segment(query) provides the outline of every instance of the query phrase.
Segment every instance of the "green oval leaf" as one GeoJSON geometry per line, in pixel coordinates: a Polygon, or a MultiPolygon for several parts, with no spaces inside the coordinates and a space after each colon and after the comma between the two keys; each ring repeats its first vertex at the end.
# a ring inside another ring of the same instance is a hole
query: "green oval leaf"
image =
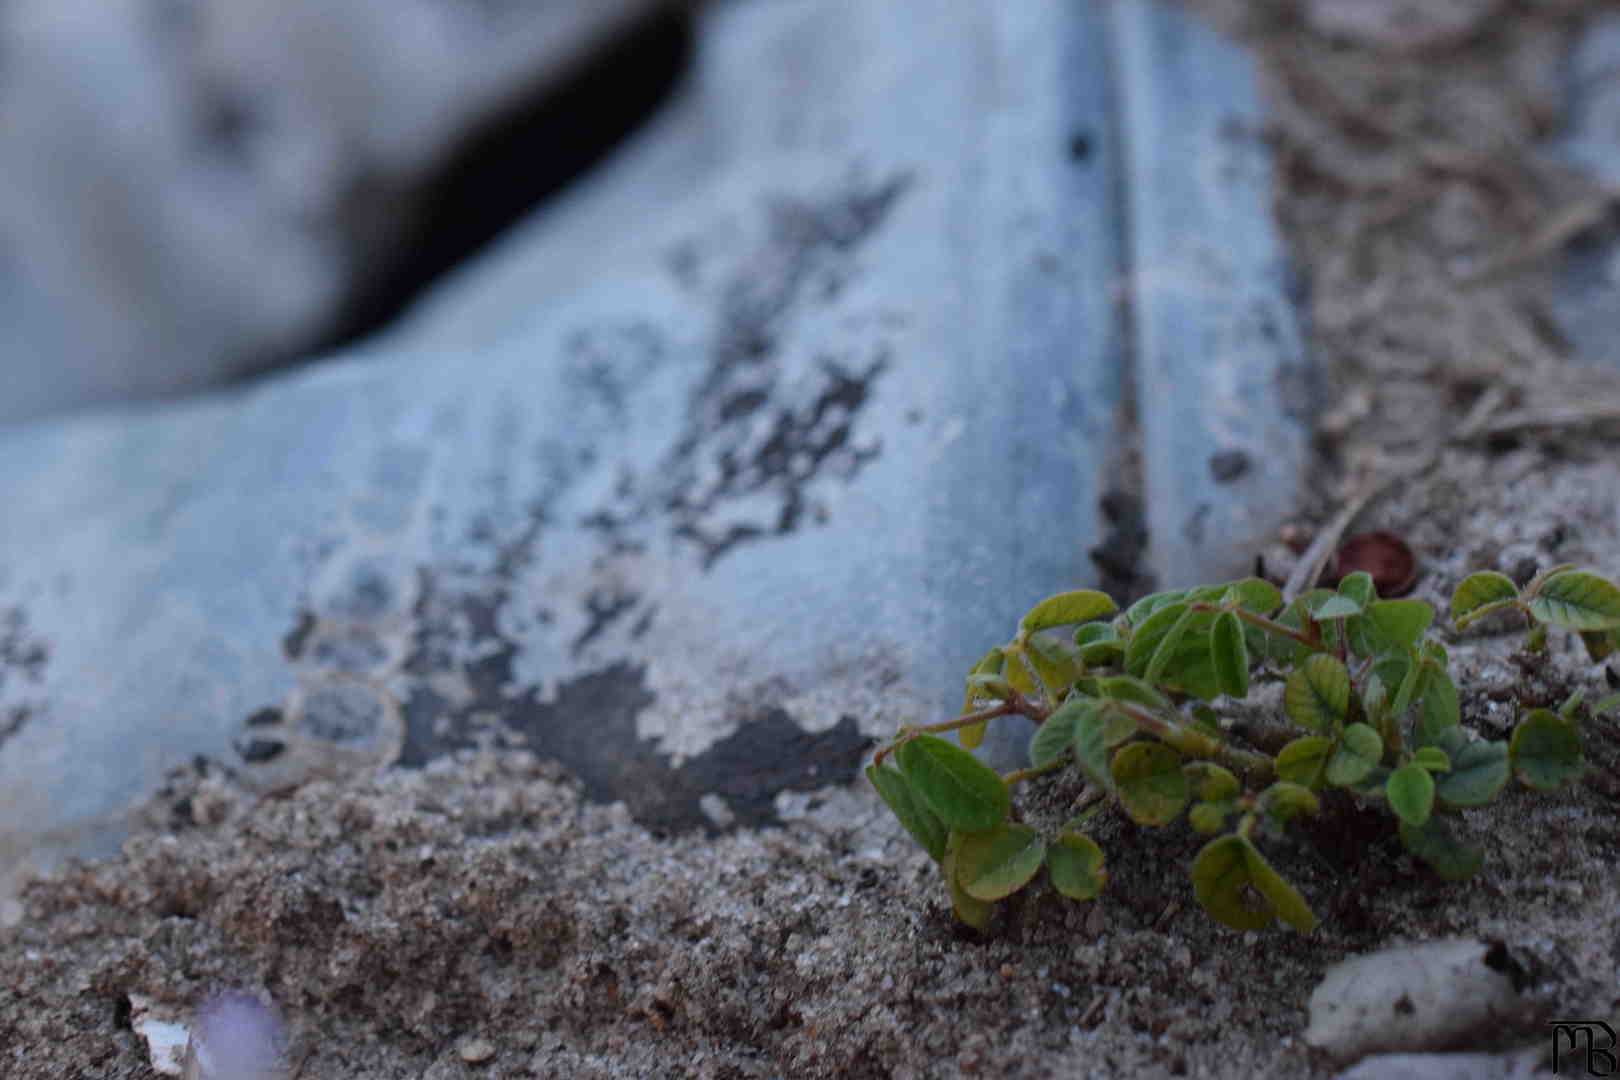
{"type": "Polygon", "coordinates": [[[1188,730],[1199,732],[1221,742],[1226,741],[1226,735],[1218,713],[1207,705],[1200,704],[1192,707],[1188,730]]]}
{"type": "Polygon", "coordinates": [[[1076,629],[1073,636],[1073,642],[1077,647],[1084,648],[1091,645],[1115,642],[1119,641],[1118,632],[1112,622],[1093,622],[1081,626],[1076,629]]]}
{"type": "Polygon", "coordinates": [[[1096,709],[1096,702],[1091,699],[1080,698],[1069,701],[1051,714],[1032,735],[1029,748],[1032,767],[1042,767],[1068,754],[1071,750],[1079,717],[1096,709]]]}
{"type": "Polygon", "coordinates": [[[1276,916],[1301,933],[1310,933],[1317,925],[1317,919],[1301,894],[1275,871],[1252,844],[1246,843],[1244,853],[1252,885],[1269,903],[1276,916]]]}
{"type": "Polygon", "coordinates": [[[1528,594],[1538,590],[1543,582],[1553,576],[1578,569],[1578,565],[1574,563],[1563,563],[1549,567],[1538,572],[1534,578],[1527,584],[1521,595],[1528,594]]]}
{"type": "Polygon", "coordinates": [[[963,749],[971,751],[977,748],[982,742],[988,727],[988,720],[982,720],[978,722],[956,729],[958,743],[963,749]]]}
{"type": "Polygon", "coordinates": [[[1337,592],[1357,605],[1363,611],[1378,598],[1371,574],[1365,571],[1355,571],[1343,577],[1337,588],[1337,592]]]}
{"type": "Polygon", "coordinates": [[[1526,786],[1543,791],[1553,790],[1578,776],[1583,768],[1583,753],[1578,732],[1573,722],[1547,709],[1535,709],[1515,727],[1509,748],[1515,773],[1526,786]]]}
{"type": "Polygon", "coordinates": [[[1384,750],[1382,739],[1376,730],[1366,724],[1355,723],[1346,726],[1327,765],[1327,781],[1337,786],[1350,786],[1365,778],[1379,764],[1384,750]]]}
{"type": "Polygon", "coordinates": [[[1008,679],[999,674],[993,673],[974,672],[967,676],[965,682],[966,697],[963,712],[972,711],[974,702],[987,699],[992,700],[1005,701],[1013,697],[1013,689],[1008,679]]]}
{"type": "Polygon", "coordinates": [[[1023,824],[1003,823],[990,830],[964,835],[957,852],[956,869],[958,880],[969,896],[982,901],[996,901],[1012,894],[1029,882],[1039,870],[1046,853],[1045,841],[1036,830],[1023,824]]]}
{"type": "Polygon", "coordinates": [[[1566,571],[1547,577],[1528,599],[1527,606],[1531,615],[1540,621],[1571,630],[1602,630],[1620,627],[1620,588],[1598,575],[1583,571],[1566,571]]]}
{"type": "Polygon", "coordinates": [[[1032,666],[1022,646],[1015,644],[1005,647],[1005,662],[1003,674],[1007,683],[1020,694],[1033,695],[1041,691],[1032,666]]]}
{"type": "Polygon", "coordinates": [[[1405,848],[1426,863],[1444,880],[1461,881],[1473,875],[1483,863],[1483,851],[1479,848],[1465,843],[1455,836],[1448,822],[1439,815],[1433,815],[1423,826],[1413,826],[1403,821],[1399,826],[1399,834],[1405,848]]]}
{"type": "Polygon", "coordinates": [[[1081,653],[1081,662],[1089,667],[1105,667],[1124,663],[1124,643],[1119,638],[1119,631],[1114,622],[1090,622],[1074,631],[1074,643],[1081,653]]]}
{"type": "Polygon", "coordinates": [[[1307,609],[1315,620],[1320,621],[1343,618],[1361,614],[1363,606],[1349,597],[1334,593],[1330,593],[1307,603],[1307,609]]]}
{"type": "Polygon", "coordinates": [[[1182,756],[1169,746],[1155,742],[1137,742],[1123,746],[1112,756],[1111,771],[1121,805],[1129,816],[1138,824],[1156,826],[1168,824],[1180,813],[1188,799],[1188,782],[1182,771],[1182,756]]]}
{"type": "Polygon", "coordinates": [[[1133,628],[1138,628],[1149,618],[1163,608],[1182,600],[1186,594],[1186,590],[1168,590],[1146,596],[1132,604],[1125,613],[1126,622],[1133,628]]]}
{"type": "Polygon", "coordinates": [[[1376,766],[1361,779],[1345,785],[1351,791],[1368,796],[1384,797],[1384,786],[1393,770],[1380,764],[1376,766]]]}
{"type": "Polygon", "coordinates": [[[1188,821],[1192,828],[1202,835],[1214,835],[1222,830],[1228,817],[1236,808],[1235,800],[1229,799],[1198,802],[1189,810],[1188,821]]]}
{"type": "Polygon", "coordinates": [[[1339,659],[1327,654],[1318,653],[1309,657],[1291,673],[1286,682],[1284,692],[1284,710],[1294,722],[1310,730],[1326,733],[1336,732],[1344,720],[1349,705],[1350,683],[1348,673],[1339,659]]]}
{"type": "MultiPolygon", "coordinates": [[[[1183,613],[1160,639],[1145,670],[1139,674],[1151,685],[1162,685],[1167,671],[1176,657],[1180,648],[1181,642],[1187,631],[1199,615],[1188,607],[1183,613]]],[[[1127,667],[1130,663],[1130,655],[1127,651],[1127,667]]]]}
{"type": "Polygon", "coordinates": [[[1278,822],[1285,823],[1301,815],[1315,815],[1319,809],[1319,799],[1309,788],[1296,783],[1280,780],[1269,786],[1261,795],[1261,803],[1278,822]]]}
{"type": "Polygon", "coordinates": [[[1391,706],[1387,686],[1377,671],[1372,671],[1363,682],[1361,697],[1362,712],[1368,724],[1376,728],[1390,712],[1391,706]]]}
{"type": "Polygon", "coordinates": [[[954,913],[960,921],[976,930],[982,931],[988,926],[994,907],[992,902],[980,900],[968,894],[959,880],[957,861],[963,837],[961,833],[951,832],[942,867],[954,913]]]}
{"type": "Polygon", "coordinates": [[[1221,766],[1208,761],[1189,761],[1183,767],[1183,771],[1187,776],[1197,798],[1210,801],[1216,801],[1236,796],[1241,791],[1241,784],[1233,773],[1221,766]]]}
{"type": "Polygon", "coordinates": [[[1411,663],[1406,667],[1404,676],[1399,684],[1392,707],[1392,713],[1398,721],[1404,718],[1413,701],[1416,700],[1424,681],[1424,671],[1421,663],[1411,663]]]}
{"type": "Polygon", "coordinates": [[[1606,659],[1620,647],[1620,634],[1613,630],[1605,631],[1581,631],[1580,636],[1592,663],[1600,663],[1606,659]]]}
{"type": "Polygon", "coordinates": [[[1102,850],[1089,836],[1065,829],[1046,851],[1046,863],[1051,883],[1063,895],[1075,900],[1093,900],[1105,885],[1107,877],[1102,850]]]}
{"type": "Polygon", "coordinates": [[[970,669],[969,674],[999,674],[1003,668],[1005,656],[1005,650],[1001,647],[993,647],[970,669]]]}
{"type": "Polygon", "coordinates": [[[1127,645],[1125,656],[1125,669],[1131,676],[1144,677],[1163,640],[1176,629],[1182,618],[1188,611],[1188,605],[1184,602],[1176,601],[1156,610],[1134,629],[1127,645]]]}
{"type": "Polygon", "coordinates": [[[1123,643],[1116,639],[1094,641],[1081,645],[1079,649],[1081,660],[1088,668],[1115,667],[1122,665],[1125,652],[1123,643]]]}
{"type": "Polygon", "coordinates": [[[885,766],[867,766],[866,776],[902,825],[917,843],[938,863],[944,856],[949,832],[942,823],[914,794],[905,778],[898,770],[885,766]]]}
{"type": "Polygon", "coordinates": [[[1075,722],[1075,734],[1072,746],[1076,760],[1088,779],[1106,791],[1114,791],[1108,756],[1109,749],[1136,733],[1136,725],[1133,718],[1105,700],[1097,703],[1096,707],[1078,716],[1075,722]]]}
{"type": "Polygon", "coordinates": [[[1236,698],[1246,697],[1249,689],[1249,657],[1243,628],[1237,616],[1228,610],[1216,617],[1210,639],[1212,663],[1222,692],[1236,698]]]}
{"type": "Polygon", "coordinates": [[[1517,604],[1520,593],[1513,581],[1504,575],[1493,571],[1483,571],[1466,576],[1453,591],[1450,606],[1450,617],[1456,629],[1460,631],[1469,623],[1489,612],[1517,604]]]}
{"type": "Polygon", "coordinates": [[[1440,734],[1436,745],[1446,753],[1452,770],[1436,779],[1436,795],[1444,804],[1454,807],[1476,807],[1486,805],[1496,797],[1505,785],[1510,772],[1508,747],[1506,743],[1472,738],[1460,727],[1454,727],[1440,734]]]}
{"type": "Polygon", "coordinates": [[[1162,642],[1147,673],[1148,680],[1157,686],[1177,690],[1206,701],[1221,695],[1221,688],[1213,662],[1210,636],[1219,611],[1189,611],[1184,617],[1181,629],[1162,642]]]}
{"type": "Polygon", "coordinates": [[[1201,905],[1217,920],[1238,931],[1259,930],[1269,926],[1274,917],[1279,917],[1300,932],[1310,932],[1318,922],[1300,893],[1280,877],[1246,838],[1232,834],[1211,841],[1201,849],[1193,864],[1192,873],[1195,895],[1201,905]]]}
{"type": "Polygon", "coordinates": [[[1428,771],[1419,765],[1410,762],[1395,769],[1385,784],[1385,793],[1392,809],[1404,823],[1414,826],[1421,826],[1428,820],[1433,807],[1435,788],[1433,777],[1428,771]]]}
{"type": "Polygon", "coordinates": [[[1386,709],[1393,712],[1393,697],[1404,684],[1406,678],[1415,662],[1415,654],[1407,653],[1390,653],[1380,657],[1374,661],[1370,677],[1374,676],[1382,682],[1387,696],[1386,709]]]}
{"type": "Polygon", "coordinates": [[[1141,705],[1156,709],[1168,709],[1172,707],[1170,700],[1142,680],[1129,676],[1116,676],[1098,679],[1098,696],[1141,705]]]}
{"type": "Polygon", "coordinates": [[[1251,897],[1247,890],[1252,884],[1246,851],[1250,846],[1240,835],[1228,834],[1208,842],[1196,856],[1191,871],[1195,897],[1210,915],[1223,924],[1240,931],[1265,929],[1272,922],[1273,916],[1262,895],[1256,891],[1251,897]]]}
{"type": "Polygon", "coordinates": [[[1258,577],[1250,577],[1229,583],[1221,603],[1225,605],[1234,601],[1245,610],[1268,616],[1283,606],[1282,592],[1270,582],[1258,577]]]}
{"type": "Polygon", "coordinates": [[[1012,689],[1001,674],[1005,663],[1004,650],[998,647],[990,650],[970,668],[965,681],[965,694],[961,712],[966,713],[973,711],[975,701],[985,699],[1006,701],[1012,694],[1012,689]]]}
{"type": "Polygon", "coordinates": [[[1411,761],[1431,773],[1445,773],[1450,771],[1451,765],[1449,756],[1441,749],[1433,745],[1422,747],[1415,751],[1411,761]]]}
{"type": "MultiPolygon", "coordinates": [[[[1282,663],[1297,663],[1310,654],[1310,649],[1293,638],[1268,630],[1264,632],[1264,648],[1256,650],[1267,659],[1282,663]]],[[[1302,630],[1305,620],[1303,614],[1303,597],[1296,599],[1272,619],[1278,626],[1295,631],[1302,630]]]]}
{"type": "Polygon", "coordinates": [[[915,794],[948,828],[963,832],[974,832],[990,829],[1005,819],[1010,807],[1010,795],[1006,785],[997,773],[966,750],[934,736],[920,735],[900,745],[895,755],[900,769],[915,794]]]}
{"type": "Polygon", "coordinates": [[[1282,748],[1275,760],[1276,775],[1286,781],[1308,787],[1318,784],[1329,755],[1333,747],[1333,741],[1325,737],[1312,735],[1294,739],[1282,748]]]}
{"type": "Polygon", "coordinates": [[[1421,665],[1424,670],[1422,688],[1422,706],[1414,725],[1413,738],[1416,745],[1435,745],[1444,730],[1457,727],[1460,719],[1460,710],[1457,690],[1445,668],[1426,661],[1421,665]]]}
{"type": "Polygon", "coordinates": [[[1082,661],[1078,649],[1067,642],[1043,637],[1032,637],[1026,643],[1027,655],[1049,699],[1054,702],[1059,701],[1082,673],[1082,661]]]}
{"type": "Polygon", "coordinates": [[[1075,590],[1054,595],[1040,602],[1024,616],[1019,625],[1019,634],[1026,638],[1039,631],[1058,626],[1087,621],[1112,614],[1117,611],[1117,605],[1107,594],[1093,590],[1075,590]]]}
{"type": "Polygon", "coordinates": [[[1484,605],[1502,600],[1518,600],[1519,589],[1512,580],[1502,573],[1491,571],[1481,571],[1470,574],[1458,583],[1451,597],[1450,614],[1453,620],[1469,614],[1484,605]]]}
{"type": "Polygon", "coordinates": [[[1370,657],[1389,652],[1407,652],[1415,648],[1433,622],[1435,609],[1423,600],[1400,599],[1396,600],[1378,600],[1367,607],[1364,613],[1351,627],[1351,644],[1361,656],[1370,657]]]}

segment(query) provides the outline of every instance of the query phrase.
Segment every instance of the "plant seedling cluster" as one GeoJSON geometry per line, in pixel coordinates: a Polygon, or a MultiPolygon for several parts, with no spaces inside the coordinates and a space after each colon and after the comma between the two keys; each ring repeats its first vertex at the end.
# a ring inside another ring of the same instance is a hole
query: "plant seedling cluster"
{"type": "MultiPolygon", "coordinates": [[[[1530,788],[1549,791],[1577,777],[1583,766],[1576,694],[1558,711],[1536,708],[1520,718],[1508,741],[1490,741],[1462,726],[1445,647],[1427,636],[1436,612],[1426,601],[1379,598],[1367,573],[1353,573],[1333,589],[1313,589],[1286,604],[1278,588],[1259,578],[1150,595],[1121,612],[1104,593],[1084,589],[1049,597],[1023,616],[1013,640],[986,653],[968,672],[962,715],[939,724],[903,727],[876,755],[866,774],[901,823],[942,869],[954,912],[962,922],[983,930],[997,902],[1029,884],[1043,867],[1056,891],[1075,900],[1095,899],[1106,882],[1105,856],[1078,816],[1049,838],[1013,815],[1012,786],[1072,765],[1138,825],[1165,826],[1182,816],[1208,840],[1191,863],[1193,894],[1211,916],[1236,930],[1262,929],[1278,919],[1305,933],[1318,923],[1306,899],[1263,857],[1258,842],[1295,817],[1319,813],[1318,792],[1331,787],[1387,804],[1405,848],[1447,879],[1462,880],[1478,870],[1483,854],[1452,829],[1460,810],[1493,801],[1513,775],[1530,788]],[[1245,699],[1255,670],[1272,669],[1283,679],[1282,710],[1297,732],[1273,753],[1239,744],[1211,703],[1245,699]],[[1001,776],[971,753],[995,717],[1022,715],[1038,724],[1030,743],[1031,767],[1001,776]],[[1052,632],[1078,623],[1070,638],[1052,632]],[[960,746],[938,736],[955,730],[960,746]]],[[[1516,608],[1529,622],[1528,648],[1544,648],[1549,625],[1578,633],[1595,661],[1620,647],[1620,587],[1593,573],[1559,565],[1521,588],[1493,572],[1470,574],[1455,589],[1449,612],[1457,630],[1494,611],[1516,608]]],[[[1593,706],[1599,712],[1620,705],[1618,693],[1593,706]]]]}

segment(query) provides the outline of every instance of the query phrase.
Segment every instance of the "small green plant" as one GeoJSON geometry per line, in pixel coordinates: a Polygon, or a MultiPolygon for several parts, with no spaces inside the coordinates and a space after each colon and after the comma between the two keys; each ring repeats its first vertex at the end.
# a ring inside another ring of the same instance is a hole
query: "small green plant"
{"type": "MultiPolygon", "coordinates": [[[[1320,812],[1318,793],[1330,787],[1388,804],[1404,847],[1446,879],[1461,880],[1477,871],[1483,854],[1453,831],[1460,810],[1490,803],[1514,774],[1531,789],[1550,790],[1575,779],[1583,767],[1576,694],[1557,711],[1537,707],[1521,717],[1508,741],[1488,741],[1462,726],[1445,647],[1427,637],[1435,612],[1426,601],[1378,598],[1369,575],[1355,572],[1333,589],[1312,589],[1288,603],[1272,584],[1257,578],[1147,596],[1121,613],[1106,594],[1085,589],[1049,597],[1024,616],[1012,641],[987,652],[968,672],[962,716],[929,726],[905,726],[876,755],[866,774],[901,823],[941,867],[956,917],[983,930],[997,902],[1031,883],[1043,866],[1057,891],[1078,901],[1096,898],[1106,881],[1104,853],[1084,829],[1092,814],[1081,814],[1050,837],[1014,818],[1012,786],[1072,765],[1138,825],[1164,827],[1183,814],[1196,832],[1211,837],[1191,863],[1193,894],[1211,916],[1234,929],[1261,929],[1278,919],[1305,933],[1318,923],[1307,901],[1262,855],[1258,841],[1295,817],[1320,812]],[[1246,699],[1256,669],[1273,669],[1283,680],[1282,711],[1295,730],[1274,752],[1238,744],[1211,702],[1246,699]],[[972,754],[993,719],[1017,714],[1036,722],[1027,769],[1000,775],[972,754]],[[1078,623],[1071,638],[1052,633],[1078,623]],[[960,746],[938,736],[955,730],[960,746]]],[[[1520,589],[1500,573],[1476,573],[1458,584],[1450,613],[1458,630],[1492,611],[1516,608],[1530,620],[1528,648],[1544,648],[1548,625],[1577,632],[1595,660],[1620,647],[1620,588],[1598,575],[1559,565],[1520,589]]],[[[1620,704],[1619,693],[1594,706],[1601,712],[1620,704]]]]}

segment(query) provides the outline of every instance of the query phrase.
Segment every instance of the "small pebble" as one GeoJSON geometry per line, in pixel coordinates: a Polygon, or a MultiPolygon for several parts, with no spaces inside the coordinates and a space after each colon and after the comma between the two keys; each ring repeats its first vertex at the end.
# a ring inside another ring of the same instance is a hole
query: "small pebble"
{"type": "Polygon", "coordinates": [[[470,1064],[479,1064],[489,1060],[496,1054],[496,1048],[490,1040],[480,1037],[465,1040],[460,1044],[458,1052],[463,1062],[470,1064]]]}

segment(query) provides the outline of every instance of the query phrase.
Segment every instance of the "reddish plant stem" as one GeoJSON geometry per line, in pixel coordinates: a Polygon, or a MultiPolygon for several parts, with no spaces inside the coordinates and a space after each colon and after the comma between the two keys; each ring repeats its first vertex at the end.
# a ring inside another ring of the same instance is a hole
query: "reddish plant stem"
{"type": "Polygon", "coordinates": [[[1022,714],[1039,723],[1045,719],[1049,711],[1037,701],[1015,692],[1012,698],[982,710],[932,724],[904,728],[889,745],[880,748],[874,755],[873,765],[881,765],[884,758],[905,743],[922,734],[935,734],[963,728],[1000,716],[1012,714],[1022,714]]]}
{"type": "MultiPolygon", "coordinates": [[[[1314,650],[1321,651],[1324,647],[1314,621],[1310,623],[1311,633],[1306,632],[1282,625],[1265,616],[1240,608],[1233,608],[1233,612],[1240,619],[1264,631],[1293,639],[1314,650]]],[[[1224,610],[1220,605],[1209,603],[1196,603],[1190,606],[1192,610],[1204,612],[1218,612],[1224,610]]]]}
{"type": "Polygon", "coordinates": [[[1021,782],[1046,773],[1059,769],[1072,763],[1069,757],[1062,756],[1044,765],[1013,771],[1002,776],[1003,781],[1009,785],[1021,782]]]}

